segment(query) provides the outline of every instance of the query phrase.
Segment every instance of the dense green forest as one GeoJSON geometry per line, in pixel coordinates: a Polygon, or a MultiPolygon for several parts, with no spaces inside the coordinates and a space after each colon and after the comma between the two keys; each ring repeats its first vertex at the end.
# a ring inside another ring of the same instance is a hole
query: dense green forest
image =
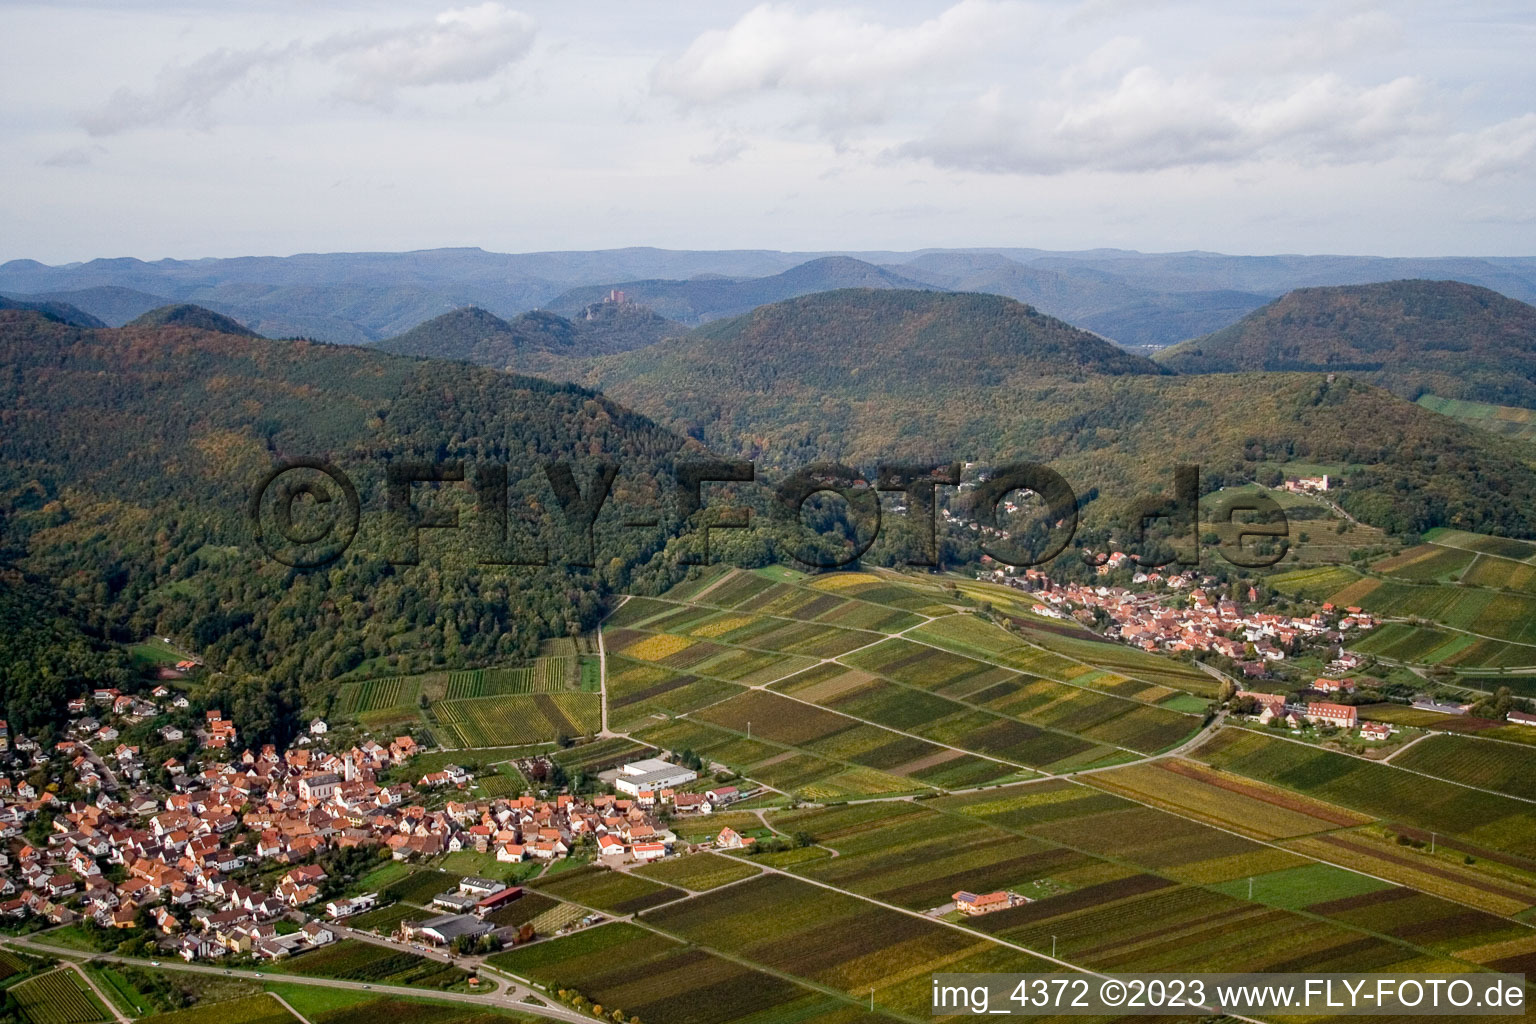
{"type": "Polygon", "coordinates": [[[62,713],[64,702],[91,686],[128,686],[132,674],[122,649],[85,634],[59,596],[40,580],[28,579],[14,569],[0,569],[0,692],[4,697],[4,714],[13,730],[30,732],[50,725],[62,713]]]}
{"type": "MultiPolygon", "coordinates": [[[[87,633],[125,642],[159,634],[182,637],[228,677],[232,700],[250,694],[263,719],[250,723],[255,735],[281,735],[294,728],[307,695],[367,660],[399,671],[529,655],[541,638],[591,626],[607,592],[674,569],[654,557],[671,529],[660,513],[671,494],[672,462],[685,443],[645,419],[583,389],[456,364],[397,358],[353,347],[275,341],[175,327],[82,330],[26,312],[0,312],[0,532],[7,561],[54,586],[87,633]],[[327,458],[353,479],[363,507],[356,540],[337,562],[311,572],[268,559],[254,544],[246,507],[251,491],[275,461],[293,456],[327,458]],[[415,485],[414,505],[460,512],[460,530],[422,530],[419,565],[391,564],[409,554],[409,542],[386,510],[386,464],[463,462],[464,484],[415,485]],[[618,469],[596,527],[591,559],[544,468],[562,460],[584,495],[604,462],[618,469]],[[501,546],[485,541],[496,520],[480,516],[474,472],[505,466],[510,541],[501,546]],[[551,551],[549,566],[479,565],[488,558],[535,557],[541,545],[551,551]],[[648,517],[657,523],[637,528],[623,523],[648,517]]],[[[12,700],[12,716],[30,719],[12,700]]]]}
{"type": "Polygon", "coordinates": [[[1451,281],[1404,280],[1375,284],[1297,289],[1223,329],[1163,350],[1155,358],[1182,373],[1214,373],[1252,370],[1348,372],[1413,400],[1424,394],[1536,408],[1536,308],[1482,287],[1451,281]]]}
{"type": "Polygon", "coordinates": [[[722,452],[757,460],[762,470],[786,472],[819,460],[842,460],[870,470],[880,460],[999,462],[1024,459],[1048,463],[1065,475],[1085,503],[1085,520],[1106,522],[1139,497],[1164,492],[1176,461],[1200,465],[1204,490],[1252,478],[1265,466],[1295,462],[1348,469],[1345,506],[1378,526],[1405,533],[1440,525],[1524,535],[1536,528],[1536,479],[1526,450],[1455,423],[1344,374],[1330,384],[1322,375],[1282,373],[1183,377],[1160,374],[1154,364],[1008,299],[988,295],[866,290],[832,292],[778,303],[644,350],[600,360],[588,380],[611,396],[722,452]]]}
{"type": "Polygon", "coordinates": [[[194,304],[181,303],[168,305],[149,310],[129,322],[127,327],[160,327],[164,326],[185,327],[257,338],[257,333],[229,317],[194,304]]]}

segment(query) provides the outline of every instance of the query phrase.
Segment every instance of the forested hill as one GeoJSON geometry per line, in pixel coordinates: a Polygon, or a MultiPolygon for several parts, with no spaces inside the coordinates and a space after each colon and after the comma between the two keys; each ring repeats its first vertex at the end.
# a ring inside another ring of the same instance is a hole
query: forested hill
{"type": "Polygon", "coordinates": [[[182,303],[168,305],[147,311],[128,323],[127,327],[185,327],[247,337],[259,337],[259,335],[232,318],[194,304],[182,303]]]}
{"type": "Polygon", "coordinates": [[[1404,280],[1386,283],[1297,289],[1219,331],[1171,347],[1156,355],[1160,362],[1185,374],[1265,370],[1343,371],[1380,384],[1412,400],[1423,394],[1536,408],[1536,308],[1488,289],[1453,281],[1404,280]]]}
{"type": "MultiPolygon", "coordinates": [[[[843,435],[851,409],[860,417],[909,412],[907,424],[897,435],[943,444],[948,440],[923,427],[930,417],[941,422],[1001,389],[1043,379],[1074,379],[1105,375],[1160,375],[1168,372],[1156,364],[1015,301],[995,295],[925,291],[851,289],[813,294],[761,307],[745,315],[709,324],[675,340],[598,361],[586,379],[614,397],[708,443],[754,450],[772,463],[803,456],[806,431],[843,435]]],[[[813,453],[871,454],[845,446],[815,444],[813,453]]]]}
{"type": "MultiPolygon", "coordinates": [[[[623,528],[638,508],[654,516],[660,495],[670,493],[671,461],[685,443],[644,418],[585,390],[458,364],[400,358],[355,347],[273,341],[183,327],[75,328],[27,311],[0,313],[0,542],[10,564],[56,585],[88,631],[126,641],[162,634],[187,638],[229,682],[229,698],[255,738],[291,731],[304,696],[322,696],[330,680],[367,660],[383,672],[528,655],[539,637],[591,625],[605,590],[630,584],[665,540],[662,527],[623,528]],[[354,480],[362,506],[357,539],[333,566],[310,573],[289,569],[259,551],[245,513],[250,495],[276,458],[321,456],[354,480]],[[384,512],[384,465],[407,460],[463,461],[466,478],[485,465],[507,466],[512,533],[538,532],[554,553],[551,567],[517,568],[480,565],[474,493],[468,484],[414,487],[415,505],[460,510],[461,530],[423,531],[419,566],[390,564],[410,552],[384,512]],[[543,468],[551,460],[565,460],[585,493],[599,460],[621,467],[596,528],[596,570],[576,569],[560,561],[580,558],[543,468]]],[[[38,724],[66,696],[62,683],[7,709],[22,727],[38,724]]]]}
{"type": "Polygon", "coordinates": [[[555,314],[539,312],[526,313],[509,322],[479,307],[465,307],[441,315],[425,322],[399,336],[376,343],[373,347],[381,351],[395,354],[463,361],[499,368],[517,366],[530,351],[553,352],[568,355],[576,350],[576,329],[570,321],[555,314]]]}
{"type": "Polygon", "coordinates": [[[18,299],[0,295],[0,310],[28,310],[40,313],[47,318],[76,326],[89,327],[101,327],[105,325],[102,321],[67,302],[47,299],[18,299]]]}
{"type": "Polygon", "coordinates": [[[1089,502],[1085,516],[1103,522],[1130,500],[1167,490],[1175,461],[1199,464],[1207,487],[1246,480],[1292,462],[1349,468],[1343,502],[1361,518],[1403,533],[1439,525],[1536,536],[1536,476],[1522,448],[1431,413],[1377,387],[1341,375],[1333,382],[1306,374],[1167,375],[1154,364],[1006,298],[977,294],[892,291],[842,291],[791,299],[635,352],[599,360],[588,380],[622,402],[715,449],[755,460],[767,473],[832,458],[870,470],[878,461],[1037,460],[1057,467],[1089,502]]]}
{"type": "Polygon", "coordinates": [[[813,294],[759,307],[744,315],[706,325],[681,338],[602,361],[596,378],[618,387],[621,379],[660,377],[670,382],[715,382],[723,377],[734,386],[761,392],[797,388],[879,394],[925,394],[1039,378],[1091,374],[1163,374],[1169,371],[1146,359],[1010,299],[990,294],[900,290],[846,289],[813,294]]]}
{"type": "Polygon", "coordinates": [[[566,360],[616,353],[650,345],[664,337],[684,333],[687,329],[633,303],[597,302],[587,308],[573,320],[545,310],[532,310],[507,321],[479,307],[466,307],[438,316],[399,336],[374,344],[375,349],[396,354],[465,361],[495,368],[547,376],[564,376],[566,360]]]}

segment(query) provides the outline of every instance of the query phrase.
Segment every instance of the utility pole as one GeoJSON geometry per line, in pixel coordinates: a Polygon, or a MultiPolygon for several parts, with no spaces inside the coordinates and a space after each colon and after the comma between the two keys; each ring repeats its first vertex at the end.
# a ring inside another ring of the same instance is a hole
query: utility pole
{"type": "Polygon", "coordinates": [[[1053,960],[1056,956],[1056,950],[1057,936],[1053,934],[1052,937],[1052,955],[1053,960]]]}

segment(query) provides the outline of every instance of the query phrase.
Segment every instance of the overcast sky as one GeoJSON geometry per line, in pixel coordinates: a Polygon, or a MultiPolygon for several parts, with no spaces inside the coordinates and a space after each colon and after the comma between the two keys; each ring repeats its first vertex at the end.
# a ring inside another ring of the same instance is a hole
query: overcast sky
{"type": "Polygon", "coordinates": [[[1148,0],[842,4],[800,3],[362,3],[317,9],[309,2],[55,4],[7,1],[0,9],[0,258],[191,257],[471,245],[509,252],[619,247],[828,249],[1011,246],[1420,255],[1536,255],[1536,8],[1526,3],[1159,3],[1148,0]]]}

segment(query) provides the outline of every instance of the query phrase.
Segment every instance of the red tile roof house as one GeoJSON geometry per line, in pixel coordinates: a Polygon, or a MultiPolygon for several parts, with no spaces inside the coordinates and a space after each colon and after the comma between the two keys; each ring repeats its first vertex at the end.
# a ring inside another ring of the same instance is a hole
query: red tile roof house
{"type": "Polygon", "coordinates": [[[755,842],[754,837],[743,837],[730,827],[722,828],[715,841],[717,847],[723,849],[740,849],[755,842]]]}
{"type": "Polygon", "coordinates": [[[1387,722],[1364,722],[1360,728],[1361,738],[1379,741],[1389,739],[1393,729],[1387,722]]]}
{"type": "Polygon", "coordinates": [[[979,915],[1020,905],[1029,901],[1026,897],[1014,892],[997,891],[983,894],[976,894],[965,891],[955,892],[953,898],[956,909],[967,915],[979,915]]]}
{"type": "Polygon", "coordinates": [[[1354,729],[1358,723],[1358,712],[1355,707],[1330,703],[1313,702],[1307,704],[1304,717],[1310,722],[1328,724],[1348,729],[1354,729]]]}

